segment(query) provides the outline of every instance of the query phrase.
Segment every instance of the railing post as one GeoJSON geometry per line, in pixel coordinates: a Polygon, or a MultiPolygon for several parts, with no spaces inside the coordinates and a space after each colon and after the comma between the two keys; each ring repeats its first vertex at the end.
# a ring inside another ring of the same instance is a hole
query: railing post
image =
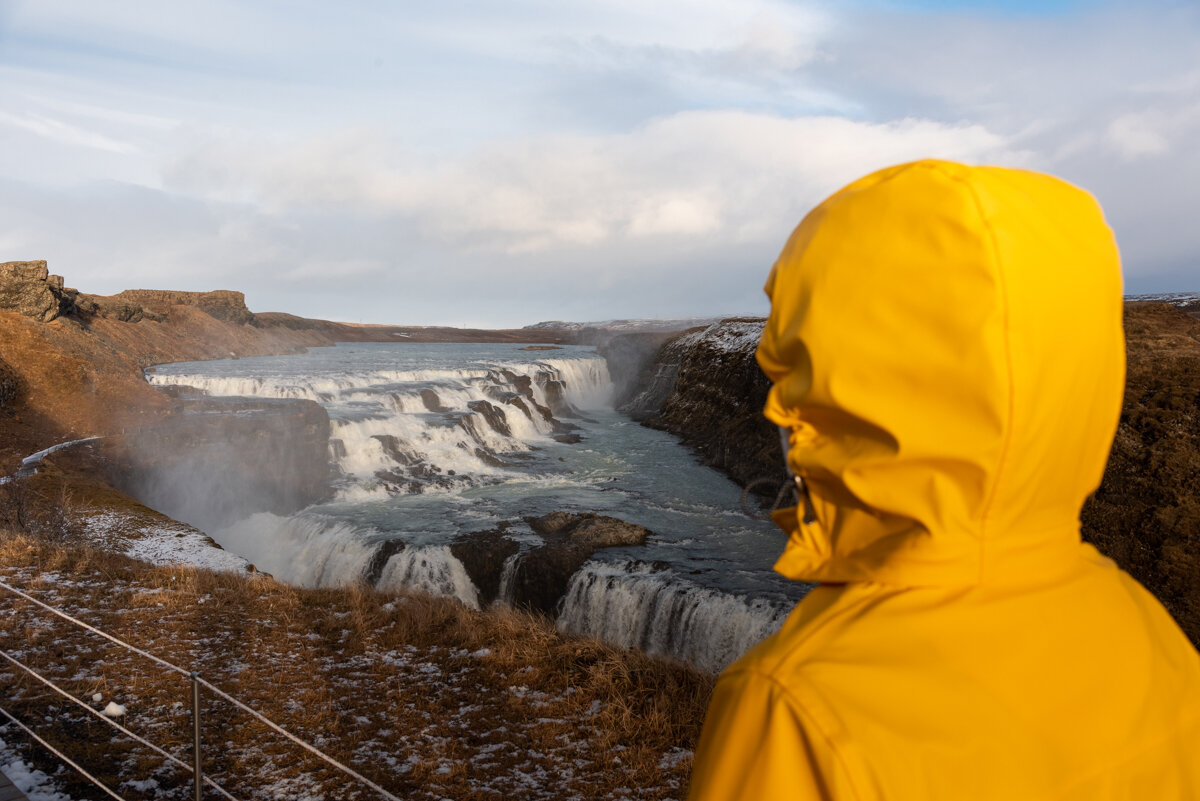
{"type": "Polygon", "coordinates": [[[194,788],[194,801],[201,801],[202,797],[201,739],[200,712],[200,686],[198,673],[191,672],[192,686],[193,748],[194,788]]]}

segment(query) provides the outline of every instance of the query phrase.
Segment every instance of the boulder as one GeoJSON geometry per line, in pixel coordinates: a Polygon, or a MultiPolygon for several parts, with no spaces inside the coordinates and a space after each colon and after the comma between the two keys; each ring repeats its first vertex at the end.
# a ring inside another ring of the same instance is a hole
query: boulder
{"type": "Polygon", "coordinates": [[[40,322],[49,322],[74,310],[77,291],[64,289],[62,276],[49,275],[46,260],[32,261],[19,261],[0,263],[0,310],[14,311],[40,322]]]}

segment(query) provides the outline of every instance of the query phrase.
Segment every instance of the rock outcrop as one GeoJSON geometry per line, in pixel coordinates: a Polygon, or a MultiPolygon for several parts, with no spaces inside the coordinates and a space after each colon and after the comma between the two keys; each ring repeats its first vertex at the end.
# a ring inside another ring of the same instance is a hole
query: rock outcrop
{"type": "Polygon", "coordinates": [[[164,316],[171,306],[188,306],[197,308],[217,320],[236,325],[246,325],[255,323],[255,315],[247,308],[243,292],[227,290],[217,290],[206,292],[195,292],[137,289],[123,291],[115,295],[106,297],[88,296],[103,309],[110,309],[115,312],[106,316],[118,316],[123,308],[131,316],[137,315],[134,309],[141,309],[143,314],[147,312],[164,316]]]}
{"type": "MultiPolygon", "coordinates": [[[[525,517],[525,522],[542,540],[542,544],[530,548],[519,557],[512,569],[510,592],[513,605],[538,612],[553,619],[573,574],[600,548],[644,544],[650,532],[643,527],[611,517],[588,513],[583,514],[556,512],[539,517],[525,517]]],[[[480,593],[480,601],[486,604],[498,599],[505,562],[519,552],[519,544],[508,536],[511,524],[502,524],[495,529],[471,533],[451,546],[451,551],[463,564],[480,593]]]]}
{"type": "Polygon", "coordinates": [[[0,310],[12,311],[41,322],[49,322],[74,310],[78,290],[64,287],[62,276],[49,274],[46,260],[18,261],[0,263],[0,310]]]}

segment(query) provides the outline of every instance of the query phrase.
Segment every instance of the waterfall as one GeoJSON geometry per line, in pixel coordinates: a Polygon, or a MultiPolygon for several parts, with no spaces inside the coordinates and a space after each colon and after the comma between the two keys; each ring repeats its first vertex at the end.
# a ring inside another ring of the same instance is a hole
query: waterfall
{"type": "Polygon", "coordinates": [[[265,512],[252,515],[222,530],[211,532],[213,539],[223,547],[245,558],[258,568],[283,581],[305,587],[326,587],[343,585],[360,579],[364,576],[377,545],[370,542],[366,536],[373,532],[364,532],[348,524],[302,514],[291,517],[283,517],[265,512]]]}
{"type": "Polygon", "coordinates": [[[673,658],[716,674],[757,642],[780,628],[790,608],[762,599],[751,600],[686,582],[669,571],[657,570],[645,563],[630,560],[615,562],[590,561],[572,576],[557,623],[561,632],[593,637],[621,647],[637,648],[651,655],[673,658]]]}
{"type": "Polygon", "coordinates": [[[516,575],[516,569],[523,554],[519,551],[507,557],[502,565],[501,576],[497,596],[496,603],[512,607],[514,600],[514,583],[516,575]]]}
{"type": "MultiPolygon", "coordinates": [[[[244,557],[260,569],[283,581],[309,588],[343,586],[366,578],[382,545],[377,532],[311,515],[281,516],[259,512],[211,535],[221,546],[244,557]]],[[[389,591],[417,590],[436,595],[455,597],[471,608],[479,608],[478,593],[462,565],[445,546],[409,546],[393,554],[382,568],[375,587],[389,591]]]]}
{"type": "Polygon", "coordinates": [[[478,592],[460,561],[454,557],[447,546],[408,547],[390,558],[376,586],[382,590],[419,590],[434,595],[453,597],[472,609],[479,609],[478,592]]]}
{"type": "Polygon", "coordinates": [[[189,386],[213,395],[313,400],[325,406],[331,417],[331,463],[340,478],[338,492],[342,499],[362,499],[390,494],[453,490],[503,480],[527,453],[573,429],[568,420],[579,410],[606,408],[612,401],[612,385],[605,360],[593,354],[537,360],[498,359],[491,363],[403,370],[374,369],[302,376],[277,374],[242,376],[161,369],[146,376],[151,384],[189,386]]]}

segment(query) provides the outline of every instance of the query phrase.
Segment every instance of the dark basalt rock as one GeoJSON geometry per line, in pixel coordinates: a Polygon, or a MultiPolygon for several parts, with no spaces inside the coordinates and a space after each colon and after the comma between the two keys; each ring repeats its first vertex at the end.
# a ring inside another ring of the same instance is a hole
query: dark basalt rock
{"type": "Polygon", "coordinates": [[[382,543],[373,554],[365,570],[363,578],[368,584],[377,585],[382,576],[383,571],[391,557],[405,549],[405,542],[398,540],[390,540],[382,543]]]}
{"type": "Polygon", "coordinates": [[[516,567],[513,582],[513,604],[537,611],[551,618],[556,617],[572,575],[600,548],[643,544],[650,533],[646,528],[614,518],[589,513],[579,514],[557,512],[540,517],[530,517],[525,520],[534,531],[543,537],[545,544],[532,549],[522,557],[516,567]]]}
{"type": "MultiPolygon", "coordinates": [[[[517,562],[513,580],[513,604],[554,618],[573,574],[600,548],[644,544],[650,532],[643,527],[614,518],[590,513],[583,514],[556,512],[544,516],[524,518],[531,529],[543,538],[545,543],[529,549],[517,562]]],[[[489,603],[497,599],[504,562],[518,551],[519,545],[506,535],[512,524],[502,522],[496,529],[472,532],[451,546],[451,551],[463,564],[480,593],[481,602],[489,603]]]]}
{"type": "Polygon", "coordinates": [[[487,605],[497,600],[505,561],[519,551],[519,544],[505,535],[511,524],[503,521],[496,529],[474,532],[450,546],[451,553],[461,562],[478,591],[481,603],[487,605]]]}
{"type": "Polygon", "coordinates": [[[702,329],[686,332],[665,341],[652,367],[643,371],[651,376],[650,384],[634,394],[621,409],[650,427],[667,430],[699,454],[702,462],[724,473],[743,487],[763,477],[770,480],[755,486],[755,491],[772,496],[786,477],[776,428],[761,415],[771,384],[757,365],[755,328],[760,332],[764,320],[731,318],[702,329]]]}
{"type": "MultiPolygon", "coordinates": [[[[395,435],[375,435],[371,437],[379,442],[385,454],[400,465],[410,465],[418,463],[421,457],[413,451],[402,446],[401,441],[395,435]]],[[[342,448],[344,456],[344,444],[342,448]]]]}

